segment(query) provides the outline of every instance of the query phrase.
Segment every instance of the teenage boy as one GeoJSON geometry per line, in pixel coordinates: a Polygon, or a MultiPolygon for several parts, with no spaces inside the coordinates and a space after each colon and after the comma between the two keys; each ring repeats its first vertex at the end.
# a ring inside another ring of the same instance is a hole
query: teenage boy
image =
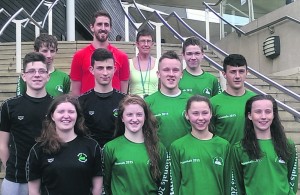
{"type": "Polygon", "coordinates": [[[203,59],[204,55],[204,51],[199,39],[195,37],[190,37],[184,41],[182,51],[182,55],[186,63],[186,69],[183,70],[183,76],[179,83],[179,88],[182,90],[194,95],[197,94],[210,98],[220,93],[221,93],[221,88],[218,79],[210,73],[204,71],[201,67],[201,63],[203,59]]]}
{"type": "Polygon", "coordinates": [[[231,54],[225,58],[223,64],[223,74],[227,82],[227,86],[226,90],[210,99],[212,104],[213,110],[213,123],[215,127],[215,133],[220,136],[224,138],[232,144],[233,144],[242,139],[244,134],[245,108],[246,101],[251,97],[256,94],[245,89],[244,83],[246,79],[247,71],[247,64],[246,60],[243,55],[235,54],[231,54]]]}
{"type": "Polygon", "coordinates": [[[160,80],[161,84],[159,91],[156,92],[145,99],[154,115],[155,115],[159,122],[158,137],[159,135],[160,140],[165,146],[168,150],[173,141],[187,134],[190,130],[190,126],[184,116],[185,107],[188,99],[192,96],[187,93],[180,90],[178,86],[179,81],[182,76],[182,72],[183,68],[179,56],[173,51],[168,51],[161,56],[159,60],[157,75],[160,80]]]}
{"type": "MultiPolygon", "coordinates": [[[[40,36],[35,39],[34,46],[34,51],[38,52],[44,55],[46,59],[46,63],[48,67],[48,71],[50,75],[50,79],[47,83],[46,85],[46,89],[47,93],[54,97],[60,95],[64,94],[68,94],[70,90],[70,79],[68,75],[64,72],[54,67],[54,60],[58,50],[58,44],[57,39],[55,36],[46,34],[41,34],[40,36]]],[[[24,94],[26,91],[26,85],[24,81],[20,76],[18,80],[16,92],[17,96],[18,95],[24,94]]]]}
{"type": "Polygon", "coordinates": [[[112,52],[102,48],[99,48],[94,51],[91,57],[91,61],[90,72],[94,77],[95,83],[95,87],[78,98],[83,110],[85,121],[87,126],[90,130],[93,138],[97,141],[102,148],[105,143],[111,140],[116,136],[122,135],[125,132],[117,132],[114,137],[115,129],[115,120],[117,116],[119,103],[125,95],[112,87],[112,80],[115,70],[115,63],[114,58],[112,52]]]}
{"type": "Polygon", "coordinates": [[[25,166],[28,155],[31,148],[35,143],[35,139],[40,135],[42,127],[42,122],[45,117],[48,107],[52,100],[52,97],[47,94],[45,87],[46,84],[49,79],[49,75],[45,56],[37,52],[31,52],[24,56],[23,63],[23,69],[22,78],[26,83],[26,93],[22,95],[6,100],[2,105],[1,113],[0,136],[0,157],[6,172],[5,178],[2,183],[1,192],[2,195],[28,195],[28,187],[26,177],[25,166]]]}
{"type": "Polygon", "coordinates": [[[75,53],[72,61],[70,74],[71,82],[71,92],[74,96],[78,96],[94,88],[95,84],[95,80],[93,75],[89,70],[91,63],[91,56],[94,50],[98,48],[103,48],[108,50],[112,52],[114,57],[114,62],[115,70],[114,75],[112,81],[112,87],[126,94],[128,89],[129,71],[129,65],[128,58],[126,54],[109,43],[108,38],[109,34],[111,30],[112,22],[111,16],[105,11],[101,10],[93,14],[91,21],[90,28],[93,33],[93,40],[91,44],[75,53]]]}

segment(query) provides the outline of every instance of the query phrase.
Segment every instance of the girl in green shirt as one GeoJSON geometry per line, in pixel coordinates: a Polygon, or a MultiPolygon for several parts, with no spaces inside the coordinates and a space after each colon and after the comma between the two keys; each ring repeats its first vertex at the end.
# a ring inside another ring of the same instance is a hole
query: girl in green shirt
{"type": "Polygon", "coordinates": [[[125,134],[107,143],[104,147],[104,188],[107,195],[119,195],[146,194],[153,195],[158,193],[162,177],[162,172],[165,160],[166,151],[162,144],[158,141],[157,132],[157,121],[150,111],[149,108],[143,99],[137,95],[127,95],[120,103],[117,121],[116,128],[120,130],[125,130],[125,134]]]}
{"type": "Polygon", "coordinates": [[[227,162],[227,158],[229,154],[230,147],[229,142],[222,138],[213,134],[210,121],[212,114],[211,105],[208,98],[200,95],[195,95],[188,100],[186,108],[185,117],[190,123],[192,127],[191,133],[173,142],[170,147],[171,165],[171,180],[173,184],[174,191],[174,195],[208,194],[215,195],[225,194],[225,181],[230,181],[230,168],[227,162]]]}
{"type": "Polygon", "coordinates": [[[232,151],[232,156],[235,181],[232,190],[240,194],[245,194],[249,195],[256,194],[264,194],[268,195],[279,194],[285,194],[287,195],[296,194],[298,185],[298,163],[295,145],[292,141],[287,139],[279,117],[277,104],[273,97],[269,95],[256,95],[248,100],[246,103],[245,112],[245,133],[244,138],[233,146],[232,151]]]}

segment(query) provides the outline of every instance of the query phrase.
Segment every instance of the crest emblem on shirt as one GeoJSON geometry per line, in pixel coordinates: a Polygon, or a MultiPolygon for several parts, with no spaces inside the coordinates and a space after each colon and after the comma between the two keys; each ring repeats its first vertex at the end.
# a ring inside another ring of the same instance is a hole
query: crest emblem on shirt
{"type": "Polygon", "coordinates": [[[63,93],[63,86],[62,85],[58,85],[54,88],[56,88],[56,90],[63,93]]]}
{"type": "Polygon", "coordinates": [[[214,157],[213,160],[213,164],[220,166],[223,166],[224,163],[222,158],[220,157],[214,157]]]}
{"type": "Polygon", "coordinates": [[[48,163],[52,163],[54,160],[54,158],[49,158],[51,159],[47,159],[48,163]]]}
{"type": "Polygon", "coordinates": [[[89,115],[94,115],[95,112],[93,111],[89,111],[89,115]]]}
{"type": "Polygon", "coordinates": [[[276,157],[275,162],[277,162],[281,164],[285,164],[286,162],[280,157],[276,157]]]}
{"type": "Polygon", "coordinates": [[[78,157],[78,161],[81,162],[85,163],[87,160],[87,155],[83,153],[80,153],[76,156],[78,157]]]}
{"type": "Polygon", "coordinates": [[[24,118],[24,116],[18,116],[18,120],[23,120],[24,118]]]}
{"type": "Polygon", "coordinates": [[[117,118],[118,116],[118,108],[117,108],[113,110],[113,116],[117,118]]]}
{"type": "Polygon", "coordinates": [[[211,95],[211,89],[207,88],[206,87],[203,91],[204,94],[211,95]]]}

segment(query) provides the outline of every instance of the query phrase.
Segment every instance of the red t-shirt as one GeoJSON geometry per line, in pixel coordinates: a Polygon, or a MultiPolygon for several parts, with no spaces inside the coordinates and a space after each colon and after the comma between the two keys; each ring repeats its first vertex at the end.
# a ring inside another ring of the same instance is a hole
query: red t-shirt
{"type": "MultiPolygon", "coordinates": [[[[95,84],[94,76],[90,73],[89,68],[91,64],[91,56],[93,52],[95,49],[92,44],[91,44],[86,47],[78,51],[74,54],[71,66],[70,76],[71,80],[76,81],[80,81],[81,85],[80,94],[82,94],[88,91],[93,88],[94,88],[95,84]]],[[[115,72],[112,81],[112,85],[114,89],[120,90],[121,86],[120,82],[129,80],[130,73],[129,68],[129,63],[127,54],[126,54],[112,45],[110,43],[107,48],[108,50],[112,52],[114,57],[115,63],[115,67],[116,71],[115,72]]]]}

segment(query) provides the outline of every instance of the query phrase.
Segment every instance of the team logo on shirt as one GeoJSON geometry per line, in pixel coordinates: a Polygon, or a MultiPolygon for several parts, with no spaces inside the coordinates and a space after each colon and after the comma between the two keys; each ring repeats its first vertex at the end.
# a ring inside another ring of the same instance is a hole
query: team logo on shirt
{"type": "Polygon", "coordinates": [[[89,113],[88,111],[89,115],[94,115],[95,111],[89,111],[89,113]]]}
{"type": "Polygon", "coordinates": [[[214,157],[213,160],[213,164],[221,166],[225,165],[224,164],[224,162],[222,157],[214,157]]]}
{"type": "Polygon", "coordinates": [[[285,164],[286,162],[280,157],[276,157],[275,160],[275,162],[277,162],[281,164],[285,164]]]}
{"type": "Polygon", "coordinates": [[[23,120],[24,118],[24,116],[18,116],[18,120],[23,120]]]}
{"type": "Polygon", "coordinates": [[[118,116],[118,108],[115,108],[113,111],[113,116],[117,118],[118,116]]]}
{"type": "Polygon", "coordinates": [[[207,88],[206,87],[203,91],[203,94],[211,95],[212,93],[211,94],[211,89],[207,88]]]}
{"type": "Polygon", "coordinates": [[[51,159],[47,159],[48,163],[52,163],[54,160],[54,158],[49,158],[51,159]]]}
{"type": "Polygon", "coordinates": [[[56,90],[63,93],[63,86],[61,85],[57,85],[55,88],[56,90]]]}
{"type": "Polygon", "coordinates": [[[78,161],[81,162],[85,163],[87,160],[87,155],[83,153],[80,153],[76,156],[78,157],[78,161]]]}

